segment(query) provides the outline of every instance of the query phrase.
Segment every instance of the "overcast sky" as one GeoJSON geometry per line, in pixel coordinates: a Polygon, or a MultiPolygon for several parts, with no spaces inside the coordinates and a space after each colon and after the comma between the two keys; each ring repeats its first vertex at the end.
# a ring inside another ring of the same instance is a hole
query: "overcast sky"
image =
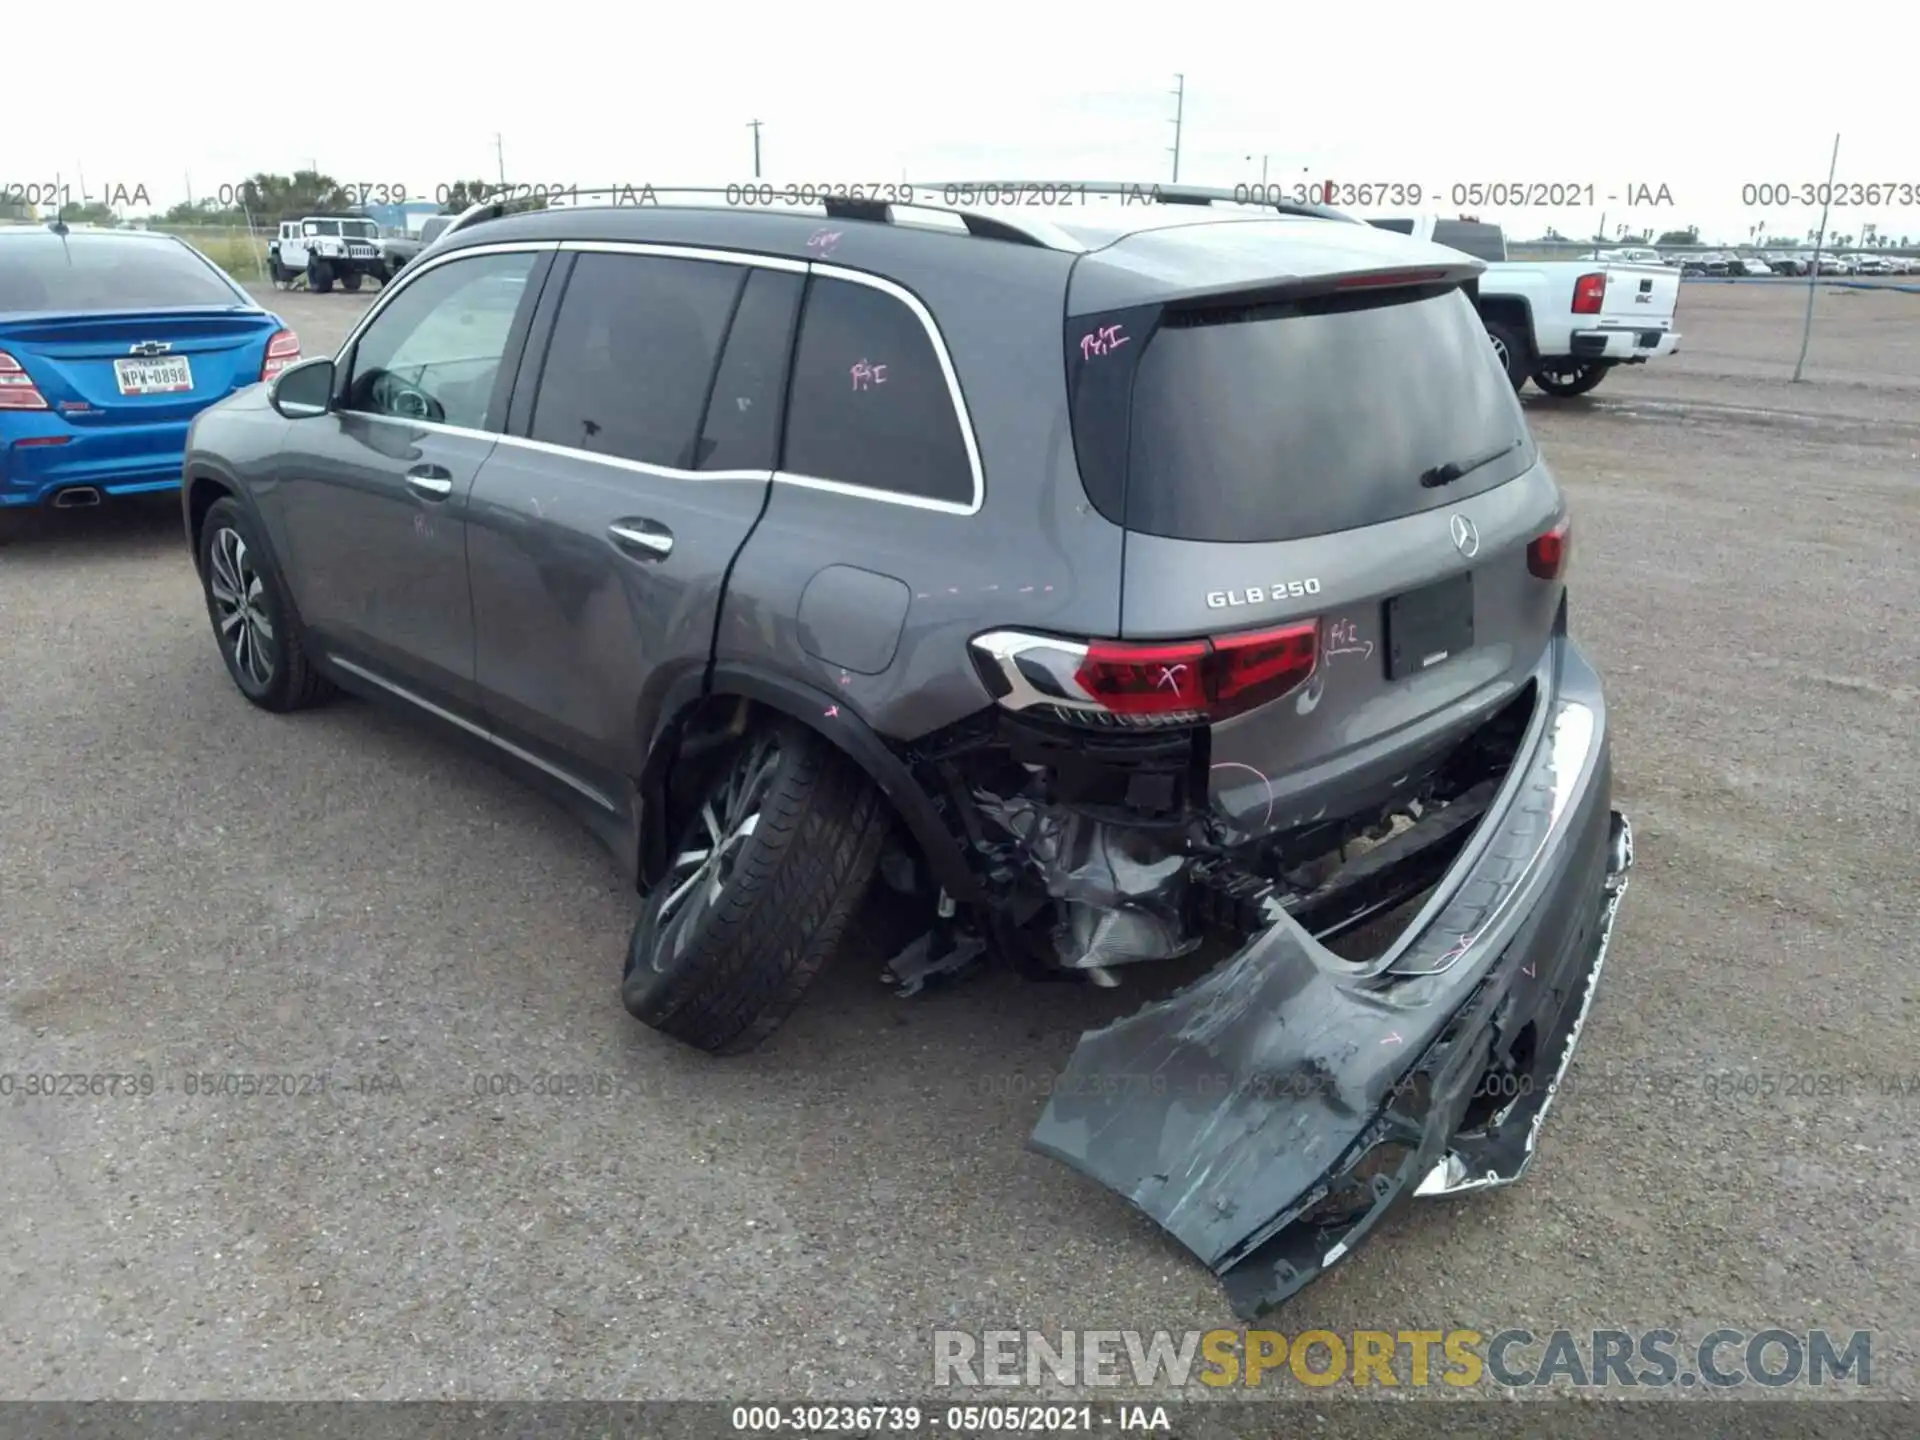
{"type": "MultiPolygon", "coordinates": [[[[143,185],[158,209],[263,169],[284,173],[312,162],[343,183],[402,185],[421,195],[460,177],[497,177],[496,132],[509,180],[564,185],[723,184],[752,176],[751,118],[763,119],[763,171],[781,182],[1053,177],[1164,180],[1170,176],[1174,71],[1186,72],[1182,180],[1227,185],[1271,176],[1422,184],[1429,192],[1478,181],[1593,186],[1594,206],[1513,214],[1477,207],[1518,234],[1589,234],[1604,208],[1609,230],[1698,224],[1709,239],[1739,239],[1758,218],[1797,234],[1818,222],[1817,208],[1744,209],[1742,184],[1824,182],[1834,133],[1842,132],[1840,179],[1920,189],[1912,63],[1920,14],[1912,4],[1819,11],[1649,4],[1542,7],[1177,5],[1161,7],[973,3],[935,7],[717,4],[615,5],[556,0],[534,7],[331,6],[320,24],[273,11],[89,4],[86,37],[75,37],[76,12],[44,5],[11,8],[1,89],[14,122],[0,129],[0,185],[84,180],[90,195],[143,185]],[[1627,210],[1629,187],[1667,187],[1671,208],[1627,210]]],[[[1837,232],[1871,221],[1920,241],[1920,203],[1836,211],[1837,232]]]]}

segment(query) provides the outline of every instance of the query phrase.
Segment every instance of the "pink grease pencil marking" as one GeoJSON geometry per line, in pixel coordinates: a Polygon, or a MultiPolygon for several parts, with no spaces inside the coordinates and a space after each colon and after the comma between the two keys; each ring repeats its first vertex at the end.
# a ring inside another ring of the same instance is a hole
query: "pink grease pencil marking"
{"type": "Polygon", "coordinates": [[[1120,325],[1107,325],[1083,337],[1080,343],[1084,360],[1097,355],[1105,355],[1130,341],[1130,337],[1123,335],[1120,325]]]}
{"type": "Polygon", "coordinates": [[[850,369],[852,388],[856,391],[862,391],[886,383],[887,364],[872,365],[864,358],[855,363],[850,369]]]}

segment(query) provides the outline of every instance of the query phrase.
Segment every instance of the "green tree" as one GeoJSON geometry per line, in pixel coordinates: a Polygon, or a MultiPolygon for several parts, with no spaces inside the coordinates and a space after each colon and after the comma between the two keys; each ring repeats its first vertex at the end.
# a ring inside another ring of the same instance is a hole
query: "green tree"
{"type": "Polygon", "coordinates": [[[118,225],[118,218],[106,203],[95,201],[78,204],[69,204],[61,207],[59,218],[70,224],[113,226],[118,225]]]}
{"type": "Polygon", "coordinates": [[[243,214],[236,209],[221,206],[211,200],[204,200],[176,203],[161,218],[161,223],[188,226],[234,226],[244,223],[243,214]]]}
{"type": "Polygon", "coordinates": [[[1691,245],[1699,243],[1699,232],[1697,226],[1690,226],[1682,230],[1669,230],[1661,233],[1653,243],[1658,247],[1691,245]]]}
{"type": "Polygon", "coordinates": [[[354,199],[330,176],[314,170],[299,170],[288,176],[260,171],[241,183],[240,194],[243,206],[256,223],[301,218],[309,214],[346,211],[356,208],[354,199]]]}

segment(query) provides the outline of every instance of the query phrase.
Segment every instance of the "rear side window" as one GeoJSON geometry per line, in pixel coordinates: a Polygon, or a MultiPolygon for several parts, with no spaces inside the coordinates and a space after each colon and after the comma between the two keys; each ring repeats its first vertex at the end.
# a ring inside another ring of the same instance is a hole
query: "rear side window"
{"type": "Polygon", "coordinates": [[[703,471],[730,470],[770,471],[776,467],[785,376],[804,278],[798,274],[757,268],[752,270],[729,331],[703,427],[696,468],[703,471]]]}
{"type": "Polygon", "coordinates": [[[1464,499],[1512,479],[1532,463],[1532,447],[1518,403],[1469,301],[1457,289],[1336,297],[1168,318],[1139,355],[1128,416],[1110,417],[1128,428],[1122,523],[1148,534],[1210,542],[1291,540],[1372,525],[1464,499]],[[1422,473],[1452,462],[1464,465],[1504,450],[1496,459],[1447,485],[1423,487],[1422,473]]]}
{"type": "Polygon", "coordinates": [[[93,312],[132,309],[196,307],[236,307],[247,303],[210,264],[182,244],[163,238],[73,232],[63,239],[50,231],[0,237],[0,313],[93,312]]]}
{"type": "Polygon", "coordinates": [[[950,385],[925,325],[902,301],[879,289],[843,280],[816,276],[809,285],[794,362],[783,468],[787,472],[917,499],[967,506],[975,501],[973,471],[950,385]]]}
{"type": "Polygon", "coordinates": [[[1405,235],[1412,235],[1414,228],[1414,222],[1410,219],[1376,219],[1369,222],[1373,227],[1405,235]]]}
{"type": "Polygon", "coordinates": [[[703,415],[714,380],[721,345],[742,292],[747,271],[736,265],[655,256],[585,253],[578,256],[557,315],[534,406],[530,438],[617,458],[682,470],[694,469],[703,415]]]}
{"type": "Polygon", "coordinates": [[[1491,263],[1504,262],[1507,258],[1503,231],[1496,225],[1476,222],[1437,220],[1432,238],[1434,243],[1452,248],[1491,263]]]}

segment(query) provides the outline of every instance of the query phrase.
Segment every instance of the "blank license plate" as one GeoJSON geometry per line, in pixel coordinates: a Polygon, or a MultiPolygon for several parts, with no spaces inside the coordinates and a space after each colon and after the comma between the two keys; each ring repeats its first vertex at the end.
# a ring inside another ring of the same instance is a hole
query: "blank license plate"
{"type": "Polygon", "coordinates": [[[184,355],[152,358],[115,359],[114,364],[119,392],[123,395],[143,395],[187,392],[192,390],[193,383],[189,360],[184,355]]]}
{"type": "Polygon", "coordinates": [[[1471,572],[1466,572],[1387,600],[1384,627],[1389,680],[1420,673],[1472,648],[1474,641],[1474,604],[1471,572]]]}

